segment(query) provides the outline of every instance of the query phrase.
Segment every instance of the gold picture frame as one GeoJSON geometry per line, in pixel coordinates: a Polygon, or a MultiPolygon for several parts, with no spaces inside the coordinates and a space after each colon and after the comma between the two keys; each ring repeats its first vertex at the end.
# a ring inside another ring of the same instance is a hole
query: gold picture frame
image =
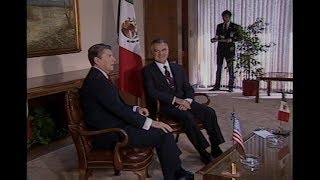
{"type": "Polygon", "coordinates": [[[80,38],[78,4],[78,0],[27,0],[27,58],[34,57],[56,55],[80,52],[81,51],[80,38]]]}

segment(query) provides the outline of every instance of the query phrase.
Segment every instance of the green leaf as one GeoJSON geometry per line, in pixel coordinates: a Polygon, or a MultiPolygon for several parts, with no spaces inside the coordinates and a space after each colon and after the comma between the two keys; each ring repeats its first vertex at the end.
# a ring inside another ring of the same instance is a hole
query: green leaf
{"type": "Polygon", "coordinates": [[[257,74],[261,74],[264,69],[261,67],[256,67],[261,65],[261,62],[255,59],[256,56],[263,52],[267,52],[270,48],[276,44],[272,42],[266,44],[262,44],[259,35],[264,31],[265,31],[269,23],[264,22],[264,18],[257,18],[254,22],[246,27],[242,27],[237,29],[240,41],[236,42],[236,50],[237,54],[235,57],[235,63],[237,64],[234,71],[245,77],[256,77],[257,74]]]}

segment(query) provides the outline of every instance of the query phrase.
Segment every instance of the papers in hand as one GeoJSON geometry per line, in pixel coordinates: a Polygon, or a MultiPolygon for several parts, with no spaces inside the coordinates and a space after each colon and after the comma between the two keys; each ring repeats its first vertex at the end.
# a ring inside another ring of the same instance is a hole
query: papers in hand
{"type": "Polygon", "coordinates": [[[232,42],[232,40],[230,39],[218,39],[212,38],[211,41],[211,43],[218,42],[232,42]]]}
{"type": "Polygon", "coordinates": [[[211,41],[212,43],[217,42],[229,42],[225,39],[219,39],[221,40],[212,38],[211,41]]]}
{"type": "Polygon", "coordinates": [[[273,134],[266,130],[256,130],[258,131],[253,131],[254,133],[263,138],[265,138],[270,135],[274,135],[273,134]]]}
{"type": "Polygon", "coordinates": [[[212,38],[211,41],[211,43],[217,42],[218,40],[219,39],[212,38]]]}

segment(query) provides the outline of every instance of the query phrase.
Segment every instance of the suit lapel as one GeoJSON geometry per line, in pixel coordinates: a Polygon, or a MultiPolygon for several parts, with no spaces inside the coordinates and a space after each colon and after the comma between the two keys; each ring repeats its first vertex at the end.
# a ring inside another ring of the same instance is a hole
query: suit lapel
{"type": "Polygon", "coordinates": [[[174,80],[175,85],[176,89],[178,86],[178,82],[181,82],[179,81],[180,75],[179,77],[180,74],[178,72],[177,66],[172,63],[169,63],[171,71],[172,71],[172,73],[174,80]]]}

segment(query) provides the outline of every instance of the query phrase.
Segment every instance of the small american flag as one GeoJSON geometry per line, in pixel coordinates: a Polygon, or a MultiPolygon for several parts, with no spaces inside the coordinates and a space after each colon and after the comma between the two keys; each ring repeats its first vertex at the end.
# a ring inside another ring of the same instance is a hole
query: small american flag
{"type": "Polygon", "coordinates": [[[235,112],[231,113],[231,120],[233,120],[233,132],[232,139],[234,142],[239,144],[240,146],[238,150],[241,155],[245,155],[245,149],[243,141],[243,138],[241,132],[239,119],[236,116],[235,118],[235,113],[233,113],[235,112]]]}

